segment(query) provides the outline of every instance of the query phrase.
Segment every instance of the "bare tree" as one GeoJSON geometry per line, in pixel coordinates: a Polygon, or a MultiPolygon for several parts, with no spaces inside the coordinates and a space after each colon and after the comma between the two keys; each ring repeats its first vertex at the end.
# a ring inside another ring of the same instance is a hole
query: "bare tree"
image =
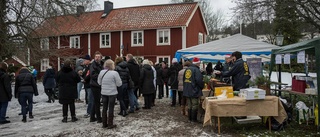
{"type": "Polygon", "coordinates": [[[0,5],[0,61],[10,56],[15,53],[18,45],[19,49],[26,51],[27,47],[31,49],[31,53],[36,54],[32,56],[38,61],[40,56],[37,57],[37,55],[41,55],[39,49],[39,41],[35,37],[34,33],[35,28],[41,24],[45,19],[50,17],[62,15],[72,14],[76,13],[76,6],[84,6],[88,10],[92,10],[98,6],[96,0],[40,0],[34,0],[30,1],[24,0],[1,0],[0,5]]]}
{"type": "Polygon", "coordinates": [[[198,2],[200,6],[203,13],[203,16],[205,20],[209,33],[207,37],[207,41],[210,41],[215,40],[217,35],[214,35],[219,31],[221,31],[224,22],[223,13],[220,9],[217,9],[215,12],[213,9],[210,5],[210,0],[171,0],[172,3],[177,3],[194,2],[198,2]]]}

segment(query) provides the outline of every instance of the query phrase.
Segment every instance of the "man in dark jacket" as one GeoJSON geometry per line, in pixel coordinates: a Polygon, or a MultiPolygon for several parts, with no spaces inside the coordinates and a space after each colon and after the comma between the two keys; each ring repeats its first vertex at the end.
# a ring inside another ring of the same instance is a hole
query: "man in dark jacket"
{"type": "Polygon", "coordinates": [[[159,63],[155,65],[155,67],[157,74],[156,82],[158,89],[158,99],[162,99],[163,95],[162,97],[163,92],[163,89],[164,83],[162,79],[162,73],[161,64],[159,63]],[[161,90],[162,92],[160,92],[161,90]]]}
{"type": "Polygon", "coordinates": [[[101,111],[100,108],[101,90],[101,86],[97,83],[97,79],[100,72],[103,68],[103,62],[101,61],[102,57],[102,54],[98,51],[96,51],[94,55],[94,61],[91,63],[90,68],[90,84],[94,99],[93,108],[90,117],[90,122],[94,122],[97,121],[98,123],[102,123],[101,111]]]}
{"type": "Polygon", "coordinates": [[[0,124],[3,124],[10,123],[10,121],[6,120],[6,114],[7,110],[8,102],[11,101],[12,95],[11,83],[10,82],[11,80],[9,75],[7,74],[6,73],[8,67],[7,63],[3,62],[1,62],[0,65],[0,124]]]}
{"type": "MultiPolygon", "coordinates": [[[[163,61],[161,64],[162,80],[166,89],[166,95],[167,99],[169,95],[168,80],[169,78],[168,71],[169,69],[167,65],[167,62],[163,61]]],[[[164,93],[163,86],[162,84],[162,88],[160,84],[160,88],[159,91],[162,96],[163,97],[164,97],[164,93]]]]}
{"type": "Polygon", "coordinates": [[[26,116],[27,110],[26,108],[28,103],[29,118],[33,118],[32,112],[33,102],[33,94],[36,96],[38,96],[38,91],[37,86],[35,80],[30,72],[27,67],[22,67],[19,74],[16,78],[15,85],[15,98],[19,98],[18,100],[20,101],[23,118],[22,121],[25,122],[26,122],[26,116]]]}
{"type": "Polygon", "coordinates": [[[172,60],[172,64],[169,69],[168,73],[169,77],[169,79],[168,83],[172,92],[172,100],[171,107],[175,107],[176,103],[176,98],[178,87],[178,73],[182,68],[182,67],[178,62],[176,58],[173,58],[172,60]]]}
{"type": "Polygon", "coordinates": [[[236,61],[234,63],[232,68],[228,71],[222,73],[223,78],[224,77],[227,77],[232,76],[233,90],[236,91],[240,91],[240,89],[246,88],[248,80],[251,78],[248,65],[247,63],[243,61],[242,57],[242,53],[238,51],[232,53],[232,57],[235,58],[236,61]]]}
{"type": "Polygon", "coordinates": [[[127,54],[126,58],[127,64],[130,74],[131,77],[133,81],[134,85],[133,91],[135,96],[136,96],[137,99],[138,97],[138,92],[137,94],[139,84],[140,72],[140,67],[139,65],[133,57],[133,55],[131,54],[127,54]]]}
{"type": "Polygon", "coordinates": [[[202,76],[199,66],[200,66],[200,59],[196,57],[194,57],[192,65],[186,69],[183,78],[183,96],[185,96],[187,97],[188,107],[188,111],[189,121],[196,122],[197,122],[197,116],[199,104],[199,97],[201,97],[203,95],[202,90],[204,86],[203,78],[203,74],[202,76]]]}
{"type": "Polygon", "coordinates": [[[126,58],[127,64],[127,66],[129,70],[129,72],[132,82],[129,82],[132,84],[133,82],[133,85],[129,85],[128,92],[129,100],[130,104],[130,108],[129,113],[133,113],[135,109],[136,110],[139,110],[139,104],[137,100],[138,96],[138,94],[137,92],[139,88],[140,69],[139,65],[136,63],[135,59],[134,59],[132,54],[127,54],[126,58]]]}
{"type": "Polygon", "coordinates": [[[93,104],[94,100],[90,84],[90,64],[91,59],[90,55],[86,55],[83,59],[84,59],[84,63],[83,61],[84,66],[82,75],[83,80],[85,92],[85,101],[88,106],[87,107],[87,113],[83,116],[86,117],[90,117],[91,112],[93,108],[93,104]]]}

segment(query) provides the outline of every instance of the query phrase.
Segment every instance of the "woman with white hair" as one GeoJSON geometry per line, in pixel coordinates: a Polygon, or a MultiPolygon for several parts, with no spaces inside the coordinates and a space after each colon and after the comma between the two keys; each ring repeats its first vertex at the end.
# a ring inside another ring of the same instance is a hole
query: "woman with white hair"
{"type": "Polygon", "coordinates": [[[143,109],[151,109],[152,101],[152,97],[154,93],[155,89],[154,83],[154,74],[151,65],[149,63],[149,59],[148,61],[147,59],[143,61],[142,64],[143,65],[140,74],[140,90],[144,97],[145,107],[144,105],[143,109]]]}
{"type": "Polygon", "coordinates": [[[105,69],[100,71],[97,81],[100,86],[101,84],[101,93],[103,101],[102,120],[103,126],[101,127],[110,129],[113,128],[117,127],[115,126],[117,125],[113,124],[114,112],[115,101],[117,97],[118,91],[117,92],[117,87],[120,87],[122,84],[122,82],[118,72],[114,71],[115,67],[114,62],[110,59],[106,61],[105,62],[103,66],[104,68],[105,69]],[[108,110],[108,114],[107,116],[107,112],[108,110]]]}

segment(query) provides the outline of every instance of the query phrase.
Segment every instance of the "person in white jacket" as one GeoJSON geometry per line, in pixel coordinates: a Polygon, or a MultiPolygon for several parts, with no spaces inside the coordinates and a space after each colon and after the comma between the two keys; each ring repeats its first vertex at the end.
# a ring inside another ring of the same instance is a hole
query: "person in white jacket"
{"type": "Polygon", "coordinates": [[[100,71],[97,81],[100,86],[101,84],[101,93],[103,101],[102,120],[103,128],[107,128],[109,129],[117,127],[115,126],[117,125],[113,124],[114,112],[115,101],[118,93],[117,88],[118,86],[119,88],[122,84],[122,82],[118,72],[114,71],[115,66],[113,61],[109,59],[110,60],[105,61],[104,65],[103,66],[104,68],[105,69],[100,71]],[[107,113],[108,110],[108,114],[107,113]]]}

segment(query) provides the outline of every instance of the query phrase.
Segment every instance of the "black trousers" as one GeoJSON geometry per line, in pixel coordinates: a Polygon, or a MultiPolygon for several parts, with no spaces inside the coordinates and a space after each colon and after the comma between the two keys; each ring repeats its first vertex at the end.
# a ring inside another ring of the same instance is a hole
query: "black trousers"
{"type": "Polygon", "coordinates": [[[91,87],[91,88],[93,95],[94,100],[93,103],[93,107],[90,115],[91,119],[95,119],[95,115],[97,119],[100,120],[101,120],[101,113],[100,109],[101,103],[100,104],[101,94],[101,88],[97,87],[91,87]]]}
{"type": "Polygon", "coordinates": [[[183,96],[183,91],[178,91],[178,96],[179,102],[178,100],[179,104],[180,105],[184,105],[182,106],[186,105],[186,97],[183,96]]]}
{"type": "Polygon", "coordinates": [[[63,117],[67,117],[68,115],[68,105],[70,109],[71,116],[74,117],[76,116],[75,111],[75,104],[73,99],[71,102],[67,104],[63,104],[62,108],[63,112],[63,117]]]}
{"type": "Polygon", "coordinates": [[[164,95],[164,84],[159,84],[158,87],[159,90],[158,97],[160,100],[164,95]]]}
{"type": "Polygon", "coordinates": [[[48,101],[49,99],[50,101],[53,96],[54,95],[53,88],[45,88],[45,92],[48,97],[48,101]]]}
{"type": "Polygon", "coordinates": [[[152,98],[153,94],[144,94],[143,97],[144,95],[145,108],[150,109],[151,107],[152,102],[152,98]]]}
{"type": "Polygon", "coordinates": [[[107,115],[108,113],[108,116],[114,116],[114,111],[115,101],[117,97],[117,95],[102,95],[103,101],[103,106],[102,113],[103,115],[107,115]]]}
{"type": "Polygon", "coordinates": [[[168,99],[169,95],[169,89],[167,84],[165,84],[166,92],[166,96],[168,99]]]}
{"type": "MultiPolygon", "coordinates": [[[[134,87],[133,90],[133,92],[137,99],[139,98],[138,95],[138,87],[134,87]]],[[[139,94],[139,96],[140,96],[140,95],[139,94]]]]}

